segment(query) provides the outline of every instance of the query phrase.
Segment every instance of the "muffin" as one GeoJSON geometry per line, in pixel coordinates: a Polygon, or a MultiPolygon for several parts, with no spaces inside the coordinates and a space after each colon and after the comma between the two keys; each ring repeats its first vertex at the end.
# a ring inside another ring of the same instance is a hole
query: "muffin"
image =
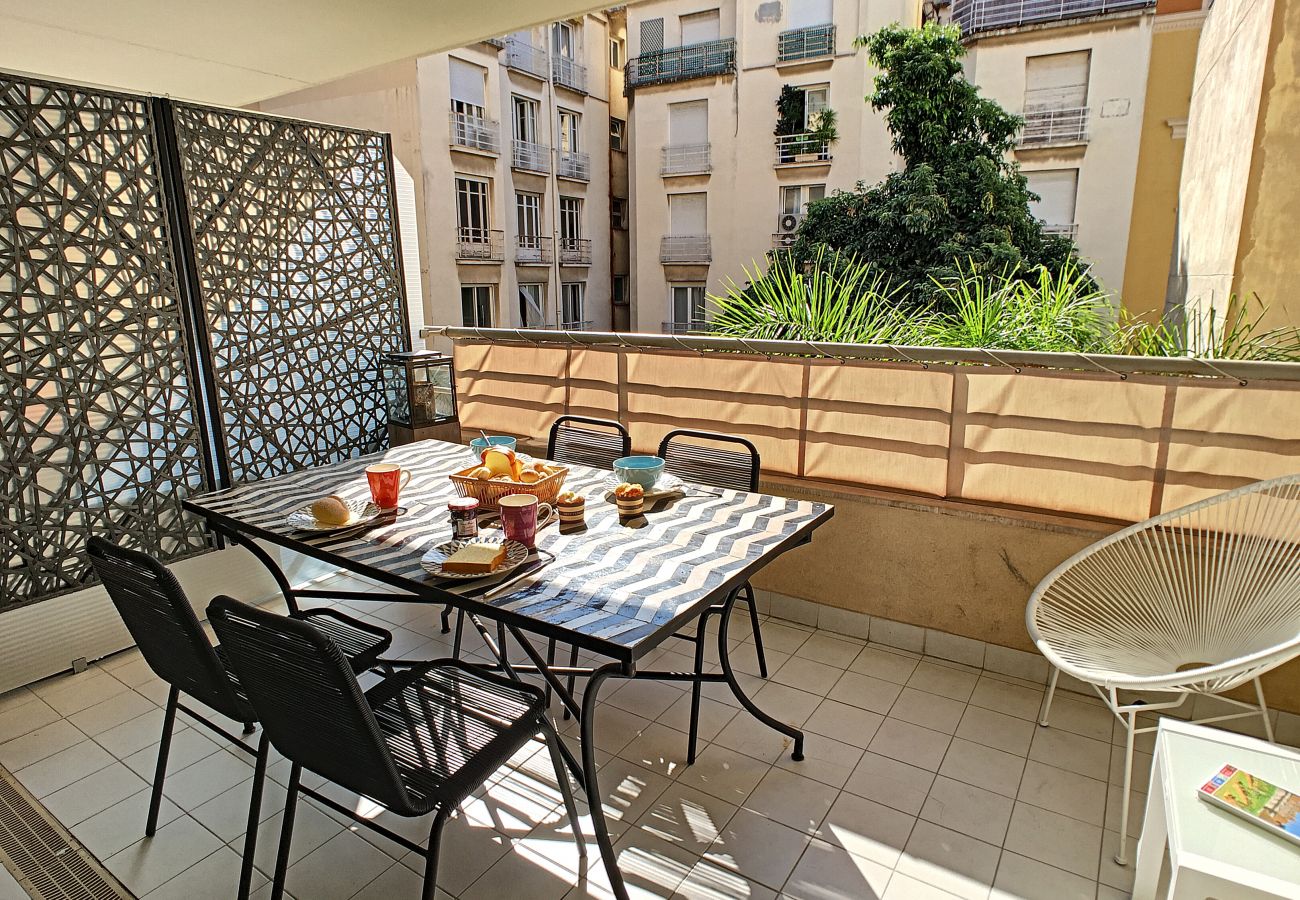
{"type": "Polygon", "coordinates": [[[622,483],[617,486],[614,491],[616,503],[621,517],[634,517],[642,514],[644,506],[644,488],[639,485],[628,483],[622,483]]]}
{"type": "Polygon", "coordinates": [[[585,517],[585,497],[571,491],[567,491],[560,494],[556,500],[561,526],[576,526],[584,523],[585,517]]]}

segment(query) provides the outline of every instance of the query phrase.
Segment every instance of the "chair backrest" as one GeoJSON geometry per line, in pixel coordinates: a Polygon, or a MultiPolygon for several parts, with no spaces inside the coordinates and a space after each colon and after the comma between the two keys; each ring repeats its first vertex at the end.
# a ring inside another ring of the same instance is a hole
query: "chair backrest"
{"type": "Polygon", "coordinates": [[[721,433],[695,430],[681,429],[669,432],[660,442],[658,455],[666,461],[665,470],[688,481],[742,491],[757,491],[759,483],[760,459],[757,448],[747,439],[721,433]]]}
{"type": "Polygon", "coordinates": [[[236,693],[229,673],[215,651],[179,583],[167,568],[147,554],[119,547],[97,535],[89,539],[88,554],[92,565],[145,660],[155,674],[174,687],[228,716],[242,722],[255,721],[253,711],[236,693]]]}
{"type": "Polygon", "coordinates": [[[265,611],[225,596],[217,596],[210,605],[207,613],[228,659],[275,749],[293,762],[344,787],[398,811],[410,808],[410,801],[373,714],[345,656],[332,641],[307,622],[265,611]]]}
{"type": "Polygon", "coordinates": [[[610,420],[570,415],[558,417],[550,429],[547,458],[556,462],[581,464],[599,468],[612,469],[615,460],[631,454],[631,442],[629,433],[620,422],[610,420]]]}

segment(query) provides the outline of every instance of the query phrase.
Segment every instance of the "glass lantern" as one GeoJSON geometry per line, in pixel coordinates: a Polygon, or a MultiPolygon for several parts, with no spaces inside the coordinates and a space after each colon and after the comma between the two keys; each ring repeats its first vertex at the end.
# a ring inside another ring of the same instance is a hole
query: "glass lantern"
{"type": "Polygon", "coordinates": [[[435,351],[387,353],[382,360],[383,383],[388,407],[390,430],[394,443],[404,443],[429,437],[437,437],[451,425],[458,425],[452,357],[435,351]]]}

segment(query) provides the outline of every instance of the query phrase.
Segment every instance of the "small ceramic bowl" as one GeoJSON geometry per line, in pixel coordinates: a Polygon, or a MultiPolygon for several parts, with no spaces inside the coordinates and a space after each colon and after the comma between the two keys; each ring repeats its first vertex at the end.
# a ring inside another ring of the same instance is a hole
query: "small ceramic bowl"
{"type": "Polygon", "coordinates": [[[471,440],[470,445],[476,458],[481,458],[482,452],[486,449],[488,445],[505,447],[513,451],[516,449],[517,439],[509,436],[489,436],[486,440],[482,437],[476,437],[471,440]]]}
{"type": "Polygon", "coordinates": [[[614,464],[614,473],[620,481],[639,485],[646,489],[653,488],[663,472],[665,465],[665,460],[656,456],[628,456],[616,460],[614,464]]]}

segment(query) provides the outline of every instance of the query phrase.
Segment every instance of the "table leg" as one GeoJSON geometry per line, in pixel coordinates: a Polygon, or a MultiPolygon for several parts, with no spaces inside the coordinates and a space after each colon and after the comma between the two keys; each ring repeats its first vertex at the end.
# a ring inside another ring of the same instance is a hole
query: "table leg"
{"type": "Polygon", "coordinates": [[[761,710],[744,692],[734,674],[729,657],[727,636],[731,613],[739,595],[739,591],[733,591],[727,598],[720,616],[720,623],[718,636],[720,662],[727,681],[734,695],[744,708],[760,721],[777,731],[794,739],[794,744],[791,758],[796,761],[803,760],[804,735],[802,731],[776,719],[761,710]]]}
{"type": "Polygon", "coordinates": [[[580,736],[581,748],[586,787],[593,828],[615,900],[630,900],[619,868],[603,810],[602,797],[598,783],[594,738],[597,696],[603,681],[621,672],[621,665],[610,663],[595,670],[589,679],[583,697],[580,736]]]}
{"type": "Polygon", "coordinates": [[[1158,746],[1152,765],[1151,779],[1141,835],[1138,844],[1134,873],[1133,900],[1154,900],[1168,840],[1165,800],[1163,793],[1164,776],[1162,755],[1158,746]]]}

